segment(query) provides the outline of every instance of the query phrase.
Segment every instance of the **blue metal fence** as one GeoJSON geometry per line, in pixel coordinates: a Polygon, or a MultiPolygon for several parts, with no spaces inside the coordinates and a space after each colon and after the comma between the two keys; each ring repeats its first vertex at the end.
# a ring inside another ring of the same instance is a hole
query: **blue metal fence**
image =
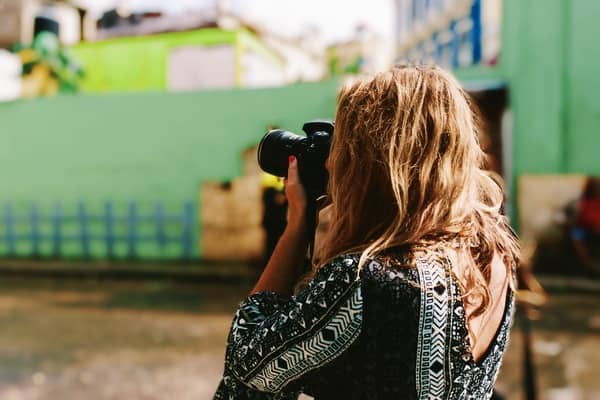
{"type": "Polygon", "coordinates": [[[175,212],[166,209],[164,203],[157,203],[152,207],[142,206],[136,202],[131,202],[124,208],[113,202],[107,202],[97,210],[81,202],[68,208],[61,203],[56,203],[44,209],[35,203],[26,208],[18,208],[10,202],[3,205],[0,221],[0,256],[36,256],[98,258],[172,258],[189,259],[194,256],[194,207],[192,202],[187,202],[175,212]]]}

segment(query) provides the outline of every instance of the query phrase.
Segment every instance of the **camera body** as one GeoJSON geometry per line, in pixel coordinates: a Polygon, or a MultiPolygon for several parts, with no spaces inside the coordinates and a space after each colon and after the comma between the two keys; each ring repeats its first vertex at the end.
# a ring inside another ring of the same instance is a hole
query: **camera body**
{"type": "Polygon", "coordinates": [[[325,194],[327,189],[328,175],[325,165],[328,156],[334,128],[334,122],[326,120],[314,120],[305,123],[302,128],[306,136],[298,135],[288,131],[278,129],[267,132],[258,145],[258,164],[266,172],[279,177],[287,177],[288,159],[291,154],[297,158],[300,178],[307,194],[308,199],[314,201],[320,196],[325,194]]]}

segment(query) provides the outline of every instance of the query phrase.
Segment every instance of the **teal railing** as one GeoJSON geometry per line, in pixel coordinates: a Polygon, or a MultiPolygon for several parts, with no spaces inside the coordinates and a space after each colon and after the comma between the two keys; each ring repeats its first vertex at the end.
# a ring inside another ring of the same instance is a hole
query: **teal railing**
{"type": "Polygon", "coordinates": [[[161,259],[191,259],[194,254],[194,237],[195,227],[193,202],[187,202],[177,209],[167,209],[163,203],[157,203],[151,206],[144,205],[134,202],[127,204],[107,202],[101,207],[95,208],[80,202],[69,207],[61,203],[56,203],[49,207],[42,207],[37,204],[32,204],[27,207],[17,207],[11,203],[4,203],[0,217],[0,256],[9,257],[32,257],[118,259],[154,258],[161,259]]]}

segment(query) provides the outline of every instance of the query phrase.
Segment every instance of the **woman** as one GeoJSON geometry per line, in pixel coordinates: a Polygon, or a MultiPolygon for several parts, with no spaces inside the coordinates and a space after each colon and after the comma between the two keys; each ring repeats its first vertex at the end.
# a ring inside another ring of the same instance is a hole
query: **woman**
{"type": "Polygon", "coordinates": [[[597,251],[593,251],[599,248],[600,240],[600,178],[596,177],[589,177],[586,181],[581,197],[577,203],[574,225],[571,231],[572,242],[578,257],[584,266],[588,268],[588,272],[597,275],[600,271],[600,266],[596,258],[600,256],[597,251]]]}
{"type": "Polygon", "coordinates": [[[477,140],[477,128],[469,100],[453,77],[437,67],[402,67],[345,85],[339,93],[335,132],[327,165],[330,175],[329,193],[331,221],[319,249],[318,261],[306,285],[290,298],[306,253],[305,196],[297,174],[297,160],[290,159],[286,189],[289,211],[288,225],[254,290],[236,312],[228,340],[224,375],[214,399],[295,399],[301,391],[317,399],[489,399],[506,344],[513,311],[513,271],[518,255],[518,244],[500,210],[503,194],[497,182],[481,169],[484,157],[477,140]]]}

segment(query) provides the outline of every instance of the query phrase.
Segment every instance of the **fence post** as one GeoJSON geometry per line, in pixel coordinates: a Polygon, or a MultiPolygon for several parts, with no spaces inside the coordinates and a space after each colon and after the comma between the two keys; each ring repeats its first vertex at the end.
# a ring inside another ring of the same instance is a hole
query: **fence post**
{"type": "Polygon", "coordinates": [[[181,238],[182,242],[182,254],[184,259],[188,259],[191,258],[192,242],[192,235],[193,213],[193,206],[192,202],[186,202],[184,205],[184,209],[182,225],[182,234],[181,238]]]}
{"type": "Polygon", "coordinates": [[[155,209],[156,234],[156,239],[158,244],[162,249],[166,244],[165,220],[164,203],[160,202],[156,204],[155,209]]]}
{"type": "Polygon", "coordinates": [[[16,252],[16,247],[15,222],[15,218],[13,210],[13,207],[11,203],[4,203],[4,213],[3,217],[5,225],[5,233],[7,245],[7,254],[10,256],[14,256],[16,252]]]}
{"type": "Polygon", "coordinates": [[[136,248],[137,236],[136,232],[137,218],[137,203],[131,202],[129,205],[127,220],[127,235],[128,257],[133,259],[136,255],[136,248]]]}
{"type": "Polygon", "coordinates": [[[30,213],[29,217],[30,223],[30,229],[31,251],[31,255],[35,257],[39,256],[40,238],[40,229],[39,225],[40,221],[39,209],[37,204],[33,203],[30,207],[30,213]]]}
{"type": "Polygon", "coordinates": [[[115,240],[114,233],[114,223],[113,206],[113,202],[107,201],[104,205],[104,214],[105,236],[105,241],[107,258],[112,259],[114,256],[114,244],[115,240]]]}
{"type": "Polygon", "coordinates": [[[55,203],[52,216],[52,252],[54,257],[59,257],[61,253],[62,243],[62,232],[61,228],[62,220],[62,207],[61,203],[55,203]]]}
{"type": "Polygon", "coordinates": [[[472,5],[471,12],[472,28],[471,32],[472,50],[472,65],[480,64],[482,57],[482,25],[481,0],[474,0],[472,5]]]}
{"type": "Polygon", "coordinates": [[[81,250],[84,258],[88,258],[90,254],[89,251],[89,241],[88,220],[88,216],[85,208],[85,204],[82,202],[78,202],[78,218],[80,230],[80,234],[81,250]]]}
{"type": "Polygon", "coordinates": [[[450,27],[452,33],[451,46],[452,52],[451,63],[451,67],[454,69],[458,68],[460,63],[459,62],[460,39],[458,33],[456,29],[456,22],[452,21],[450,27]]]}

